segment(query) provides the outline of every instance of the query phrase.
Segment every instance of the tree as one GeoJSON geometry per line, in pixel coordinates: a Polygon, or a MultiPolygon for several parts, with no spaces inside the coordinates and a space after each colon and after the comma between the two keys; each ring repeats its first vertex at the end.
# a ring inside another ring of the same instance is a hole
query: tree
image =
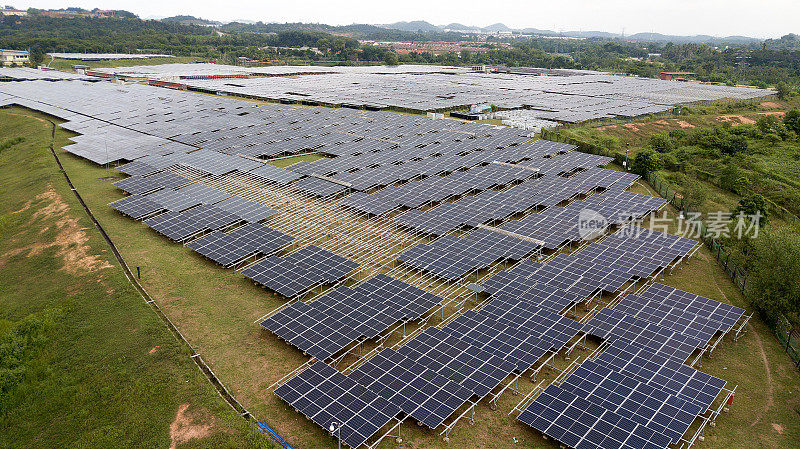
{"type": "Polygon", "coordinates": [[[653,134],[649,139],[649,147],[656,151],[660,153],[666,153],[671,151],[675,148],[675,143],[670,136],[664,133],[653,134]]]}
{"type": "Polygon", "coordinates": [[[632,171],[642,176],[646,176],[649,174],[658,170],[660,165],[660,162],[656,153],[653,150],[647,149],[637,153],[632,163],[632,171]]]}
{"type": "Polygon", "coordinates": [[[383,62],[387,65],[391,66],[395,66],[399,64],[399,62],[398,57],[396,53],[392,51],[388,51],[384,54],[383,58],[383,62]]]}
{"type": "Polygon", "coordinates": [[[785,114],[784,119],[784,124],[787,129],[796,133],[800,136],[800,111],[797,109],[792,109],[785,114]]]}
{"type": "Polygon", "coordinates": [[[791,90],[787,83],[786,83],[782,81],[776,84],[776,91],[778,99],[782,100],[786,100],[787,99],[789,95],[791,90]]]}
{"type": "Polygon", "coordinates": [[[761,194],[751,194],[741,199],[737,207],[734,212],[735,215],[741,213],[749,216],[753,216],[760,213],[762,224],[766,222],[767,216],[767,201],[761,194]]]}
{"type": "Polygon", "coordinates": [[[31,48],[29,55],[29,65],[32,67],[37,67],[44,62],[45,54],[38,48],[31,48]]]}
{"type": "Polygon", "coordinates": [[[781,227],[773,231],[762,231],[757,239],[752,239],[753,250],[749,264],[747,282],[749,286],[747,290],[749,298],[754,304],[769,314],[783,314],[796,322],[800,316],[800,281],[800,266],[797,262],[800,258],[800,233],[795,229],[781,227]]]}

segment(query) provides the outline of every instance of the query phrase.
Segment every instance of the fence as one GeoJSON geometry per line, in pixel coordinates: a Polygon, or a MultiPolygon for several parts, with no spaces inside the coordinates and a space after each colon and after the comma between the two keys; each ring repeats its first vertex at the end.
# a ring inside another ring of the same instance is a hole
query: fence
{"type": "MultiPolygon", "coordinates": [[[[751,303],[774,334],[798,369],[800,369],[800,336],[791,323],[785,316],[768,313],[756,305],[751,303]]],[[[705,223],[699,222],[701,238],[740,291],[747,297],[747,275],[745,270],[731,258],[730,253],[709,233],[705,223]]],[[[569,144],[576,145],[580,151],[612,157],[619,164],[626,159],[624,155],[590,143],[577,140],[563,135],[557,131],[543,129],[541,133],[542,138],[569,144]]],[[[697,212],[684,203],[684,197],[671,190],[667,184],[657,175],[651,173],[643,178],[659,195],[668,200],[670,204],[680,211],[692,213],[697,212]]]]}

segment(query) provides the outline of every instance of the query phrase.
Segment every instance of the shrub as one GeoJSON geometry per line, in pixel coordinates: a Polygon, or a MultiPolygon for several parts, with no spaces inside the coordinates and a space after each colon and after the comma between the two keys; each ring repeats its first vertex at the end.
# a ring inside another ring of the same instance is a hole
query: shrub
{"type": "Polygon", "coordinates": [[[715,127],[711,128],[705,128],[694,130],[686,141],[709,151],[708,155],[713,157],[715,153],[722,153],[732,155],[746,151],[748,146],[747,139],[743,136],[735,134],[723,127],[715,127]]]}
{"type": "Polygon", "coordinates": [[[660,161],[657,154],[653,150],[647,149],[637,153],[632,163],[632,171],[642,176],[645,176],[658,170],[660,166],[660,161]]]}
{"type": "Polygon", "coordinates": [[[792,109],[785,114],[783,123],[788,130],[800,135],[800,111],[797,109],[792,109]]]}
{"type": "Polygon", "coordinates": [[[648,142],[648,146],[652,149],[660,153],[667,153],[671,151],[675,148],[675,143],[669,135],[662,133],[651,135],[648,142]]]}
{"type": "Polygon", "coordinates": [[[800,258],[800,235],[797,230],[781,227],[774,231],[763,232],[751,242],[753,246],[748,273],[749,288],[747,290],[749,299],[760,308],[770,314],[782,314],[794,319],[795,323],[800,313],[800,282],[795,281],[800,278],[800,266],[797,262],[800,258]]]}
{"type": "Polygon", "coordinates": [[[737,207],[734,211],[734,214],[744,213],[746,215],[755,215],[756,213],[760,213],[762,218],[761,220],[762,224],[766,222],[767,216],[767,201],[761,194],[753,193],[741,199],[737,207]]]}
{"type": "Polygon", "coordinates": [[[749,181],[742,170],[737,165],[739,164],[732,162],[725,167],[720,175],[719,180],[720,187],[727,190],[740,195],[744,193],[749,185],[749,181]]]}
{"type": "Polygon", "coordinates": [[[679,160],[675,153],[666,153],[659,156],[661,163],[666,170],[673,171],[678,171],[683,169],[684,165],[683,161],[679,160]]]}
{"type": "Polygon", "coordinates": [[[766,115],[768,116],[763,116],[758,119],[757,124],[758,128],[766,135],[771,134],[775,134],[777,135],[782,139],[788,136],[788,130],[786,126],[775,116],[771,115],[766,115]]]}
{"type": "Polygon", "coordinates": [[[669,133],[669,138],[670,136],[673,140],[678,141],[682,140],[686,138],[688,134],[684,129],[678,128],[677,129],[671,130],[669,133]]]}
{"type": "Polygon", "coordinates": [[[764,136],[764,140],[768,142],[769,143],[774,145],[778,143],[782,140],[780,136],[776,133],[770,132],[764,136]]]}

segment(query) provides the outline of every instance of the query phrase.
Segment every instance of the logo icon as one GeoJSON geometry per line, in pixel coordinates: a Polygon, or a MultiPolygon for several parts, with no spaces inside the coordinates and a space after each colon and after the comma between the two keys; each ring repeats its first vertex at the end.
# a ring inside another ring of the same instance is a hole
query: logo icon
{"type": "Polygon", "coordinates": [[[578,215],[578,232],[580,237],[584,240],[591,240],[601,235],[609,225],[607,219],[600,213],[591,209],[582,209],[578,215]]]}

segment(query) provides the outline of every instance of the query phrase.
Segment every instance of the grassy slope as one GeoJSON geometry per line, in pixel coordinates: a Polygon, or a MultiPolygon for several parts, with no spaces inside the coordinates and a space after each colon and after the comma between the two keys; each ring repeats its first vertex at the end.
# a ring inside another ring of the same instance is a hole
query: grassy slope
{"type": "MultiPolygon", "coordinates": [[[[100,181],[107,171],[61,151],[66,169],[131,265],[143,265],[143,284],[225,383],[246,407],[278,429],[295,447],[335,447],[333,439],[265,390],[276,380],[306,360],[299,352],[260,328],[254,321],[284,302],[268,292],[255,286],[236,272],[220,268],[187,248],[169,242],[140,223],[127,219],[105,205],[124,195],[108,182],[100,181]]],[[[717,427],[707,432],[708,440],[699,447],[708,448],[793,447],[800,445],[800,424],[794,411],[798,406],[800,378],[764,325],[754,319],[751,331],[736,344],[728,337],[711,360],[704,361],[704,369],[739,385],[736,403],[730,413],[721,418],[717,427]],[[772,379],[770,390],[766,381],[767,365],[772,379]],[[782,435],[772,427],[773,423],[782,426],[782,435]],[[755,425],[750,426],[760,412],[761,417],[755,425]],[[767,364],[762,360],[762,345],[767,364]]],[[[548,448],[558,447],[551,441],[547,442],[507,414],[520,399],[506,392],[501,399],[499,411],[491,411],[485,403],[477,406],[475,426],[462,421],[453,432],[449,443],[444,443],[439,435],[409,422],[401,431],[407,447],[525,447],[548,448]],[[521,441],[521,446],[514,443],[515,437],[521,441]]],[[[735,288],[709,254],[705,251],[663,282],[716,299],[744,305],[735,288]]],[[[519,388],[528,392],[534,386],[527,380],[522,380],[519,388]]],[[[393,448],[393,439],[388,439],[380,447],[393,448]]]]}
{"type": "MultiPolygon", "coordinates": [[[[170,426],[181,404],[190,404],[186,412],[192,426],[211,426],[210,437],[190,440],[179,447],[255,447],[267,441],[247,424],[218,396],[183,348],[125,278],[102,237],[96,231],[68,187],[49,152],[50,126],[37,115],[17,108],[0,110],[0,142],[16,135],[24,136],[26,141],[0,153],[0,236],[0,324],[0,339],[13,325],[30,316],[54,316],[54,325],[44,334],[47,343],[30,359],[28,372],[9,397],[0,397],[5,414],[0,413],[0,447],[168,447],[171,441],[170,426]],[[47,191],[50,197],[33,198],[47,191]],[[31,114],[38,118],[24,117],[19,114],[31,114]]],[[[66,145],[68,133],[58,130],[56,145],[66,145]]]]}
{"type": "Polygon", "coordinates": [[[127,67],[145,65],[154,65],[180,63],[186,63],[202,61],[202,58],[194,57],[149,58],[145,59],[112,60],[90,61],[77,60],[55,59],[50,64],[50,57],[46,57],[44,61],[44,65],[49,65],[52,69],[72,71],[72,65],[82,65],[94,68],[127,67]]]}
{"type": "MultiPolygon", "coordinates": [[[[754,123],[761,115],[786,112],[790,109],[800,107],[800,97],[794,97],[786,101],[767,100],[761,103],[755,102],[753,108],[732,108],[728,102],[690,108],[691,112],[687,115],[672,117],[652,117],[627,121],[620,120],[576,126],[568,129],[567,133],[578,139],[585,141],[592,141],[600,135],[612,136],[618,139],[622,148],[615,151],[625,153],[625,143],[631,144],[628,148],[630,158],[647,146],[650,135],[667,132],[684,127],[709,127],[720,125],[724,119],[731,120],[734,125],[741,123],[754,123]]],[[[742,171],[751,179],[755,179],[763,174],[770,176],[775,175],[779,178],[768,181],[779,186],[769,188],[765,194],[768,198],[786,189],[796,189],[781,182],[780,179],[796,180],[800,174],[800,149],[796,141],[780,142],[774,145],[761,140],[749,139],[748,153],[755,162],[756,173],[748,169],[742,171]]],[[[704,212],[723,210],[733,210],[738,204],[740,197],[728,191],[723,190],[707,179],[690,176],[698,185],[703,187],[710,193],[700,208],[704,212]]],[[[674,172],[664,170],[659,171],[672,186],[672,189],[682,193],[687,186],[686,177],[682,172],[674,172]]],[[[697,169],[712,173],[719,170],[717,161],[701,159],[697,161],[697,169]]]]}

